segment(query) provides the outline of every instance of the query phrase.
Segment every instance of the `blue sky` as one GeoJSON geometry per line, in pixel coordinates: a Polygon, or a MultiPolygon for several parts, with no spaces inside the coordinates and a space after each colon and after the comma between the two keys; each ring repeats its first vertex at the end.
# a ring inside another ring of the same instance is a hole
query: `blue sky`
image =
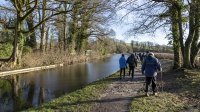
{"type": "Polygon", "coordinates": [[[113,24],[111,27],[116,33],[115,39],[116,38],[120,40],[122,40],[128,43],[132,42],[130,41],[132,40],[142,42],[148,41],[156,43],[162,45],[166,45],[168,44],[168,40],[164,37],[166,37],[166,34],[165,33],[161,31],[157,31],[155,34],[155,35],[148,34],[144,35],[142,35],[134,37],[133,36],[131,37],[130,35],[130,37],[126,35],[125,34],[125,33],[131,26],[121,23],[123,24],[115,23],[117,24],[113,24]]]}
{"type": "MultiPolygon", "coordinates": [[[[162,45],[167,45],[168,43],[168,39],[165,38],[167,34],[164,32],[160,30],[156,31],[154,35],[152,34],[147,34],[135,36],[133,37],[134,36],[129,36],[125,35],[126,31],[132,27],[130,24],[126,24],[129,23],[133,23],[135,19],[136,20],[139,19],[134,17],[136,16],[130,14],[124,17],[124,14],[125,15],[127,14],[127,10],[126,9],[122,9],[117,12],[116,22],[115,20],[111,26],[111,27],[116,33],[115,39],[116,38],[122,40],[128,43],[132,42],[130,41],[132,40],[141,42],[148,41],[156,43],[162,45]],[[124,18],[122,19],[123,16],[124,18]]],[[[144,2],[143,0],[138,0],[137,3],[138,4],[140,4],[144,2]]]]}

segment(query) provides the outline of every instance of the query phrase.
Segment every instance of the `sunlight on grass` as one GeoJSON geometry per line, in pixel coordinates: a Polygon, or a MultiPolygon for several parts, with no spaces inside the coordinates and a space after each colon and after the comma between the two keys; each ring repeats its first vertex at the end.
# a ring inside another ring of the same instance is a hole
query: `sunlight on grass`
{"type": "Polygon", "coordinates": [[[186,70],[185,74],[181,77],[178,80],[177,78],[177,83],[183,87],[181,89],[182,93],[180,93],[184,96],[188,96],[193,97],[200,98],[200,93],[199,95],[200,91],[200,70],[186,70]]]}
{"type": "Polygon", "coordinates": [[[178,98],[178,96],[168,93],[161,93],[163,94],[159,94],[159,96],[153,96],[147,97],[143,96],[138,98],[133,99],[133,101],[131,105],[131,109],[130,112],[136,112],[140,111],[145,112],[143,111],[147,112],[164,111],[179,111],[184,107],[184,103],[178,98]]]}
{"type": "MultiPolygon", "coordinates": [[[[142,97],[137,97],[133,99],[131,106],[130,112],[178,112],[182,111],[195,112],[199,112],[200,106],[199,101],[200,103],[200,85],[199,87],[200,81],[200,70],[186,70],[185,72],[181,74],[173,81],[175,85],[179,87],[179,88],[176,89],[176,92],[167,92],[161,93],[157,96],[154,96],[146,97],[143,95],[140,96],[142,97]]],[[[145,94],[143,93],[138,93],[141,94],[145,94]]]]}

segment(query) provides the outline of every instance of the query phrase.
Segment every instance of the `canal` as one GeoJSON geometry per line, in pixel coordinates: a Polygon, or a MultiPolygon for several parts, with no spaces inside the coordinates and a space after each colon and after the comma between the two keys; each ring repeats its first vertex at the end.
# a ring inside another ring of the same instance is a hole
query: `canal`
{"type": "Polygon", "coordinates": [[[107,77],[112,74],[119,70],[119,66],[118,61],[121,55],[117,54],[106,58],[90,62],[85,63],[81,63],[70,65],[65,66],[54,69],[45,70],[22,74],[14,75],[9,77],[3,78],[0,79],[0,110],[3,111],[7,111],[7,112],[25,109],[30,107],[34,107],[40,105],[41,103],[49,101],[55,98],[57,98],[67,93],[69,93],[81,88],[90,83],[104,78],[107,77]]]}

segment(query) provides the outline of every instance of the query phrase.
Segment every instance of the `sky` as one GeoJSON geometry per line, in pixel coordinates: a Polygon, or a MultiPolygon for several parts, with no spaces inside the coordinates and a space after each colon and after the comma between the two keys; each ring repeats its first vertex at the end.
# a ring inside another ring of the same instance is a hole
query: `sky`
{"type": "MultiPolygon", "coordinates": [[[[134,19],[138,19],[140,18],[135,18],[135,16],[130,14],[123,19],[123,22],[121,19],[123,16],[127,14],[127,11],[124,9],[117,11],[116,21],[111,25],[111,27],[116,33],[115,39],[116,38],[120,40],[122,40],[128,43],[131,43],[131,40],[142,42],[148,41],[156,43],[162,45],[167,45],[169,41],[165,38],[167,34],[164,32],[160,30],[156,31],[154,35],[149,34],[141,35],[133,37],[125,35],[126,31],[132,27],[129,23],[128,25],[127,23],[134,22],[134,19]]],[[[138,4],[139,4],[143,3],[143,0],[138,0],[138,4]]]]}
{"type": "Polygon", "coordinates": [[[165,33],[161,31],[158,31],[154,34],[156,35],[145,34],[147,35],[142,35],[134,37],[132,36],[133,37],[125,35],[125,32],[132,26],[130,26],[126,24],[122,24],[124,23],[120,24],[116,23],[115,25],[114,23],[111,27],[116,33],[116,34],[115,38],[121,40],[125,41],[127,43],[131,43],[132,40],[141,42],[145,42],[148,41],[162,45],[166,45],[168,44],[168,40],[164,37],[166,37],[166,34],[165,33]]]}

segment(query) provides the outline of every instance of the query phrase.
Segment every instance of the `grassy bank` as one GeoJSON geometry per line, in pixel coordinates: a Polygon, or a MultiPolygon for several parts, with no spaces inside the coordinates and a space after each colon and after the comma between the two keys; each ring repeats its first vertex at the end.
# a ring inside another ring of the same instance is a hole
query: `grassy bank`
{"type": "Polygon", "coordinates": [[[87,112],[91,110],[92,105],[95,100],[99,100],[98,99],[102,93],[104,93],[109,83],[110,83],[118,79],[118,77],[119,73],[116,73],[111,76],[102,80],[92,83],[82,89],[76,91],[65,95],[59,98],[46,103],[40,106],[41,107],[33,108],[32,108],[27,111],[43,111],[41,112],[48,111],[52,112],[57,111],[64,111],[83,112],[87,112]]]}
{"type": "Polygon", "coordinates": [[[157,111],[163,112],[167,111],[172,112],[186,111],[193,112],[199,112],[200,108],[200,70],[187,70],[184,72],[171,72],[164,75],[163,77],[165,77],[164,88],[164,92],[161,93],[157,96],[144,97],[143,93],[141,93],[136,99],[135,97],[131,105],[131,112],[143,111],[147,112],[148,111],[152,112],[157,111]]]}

